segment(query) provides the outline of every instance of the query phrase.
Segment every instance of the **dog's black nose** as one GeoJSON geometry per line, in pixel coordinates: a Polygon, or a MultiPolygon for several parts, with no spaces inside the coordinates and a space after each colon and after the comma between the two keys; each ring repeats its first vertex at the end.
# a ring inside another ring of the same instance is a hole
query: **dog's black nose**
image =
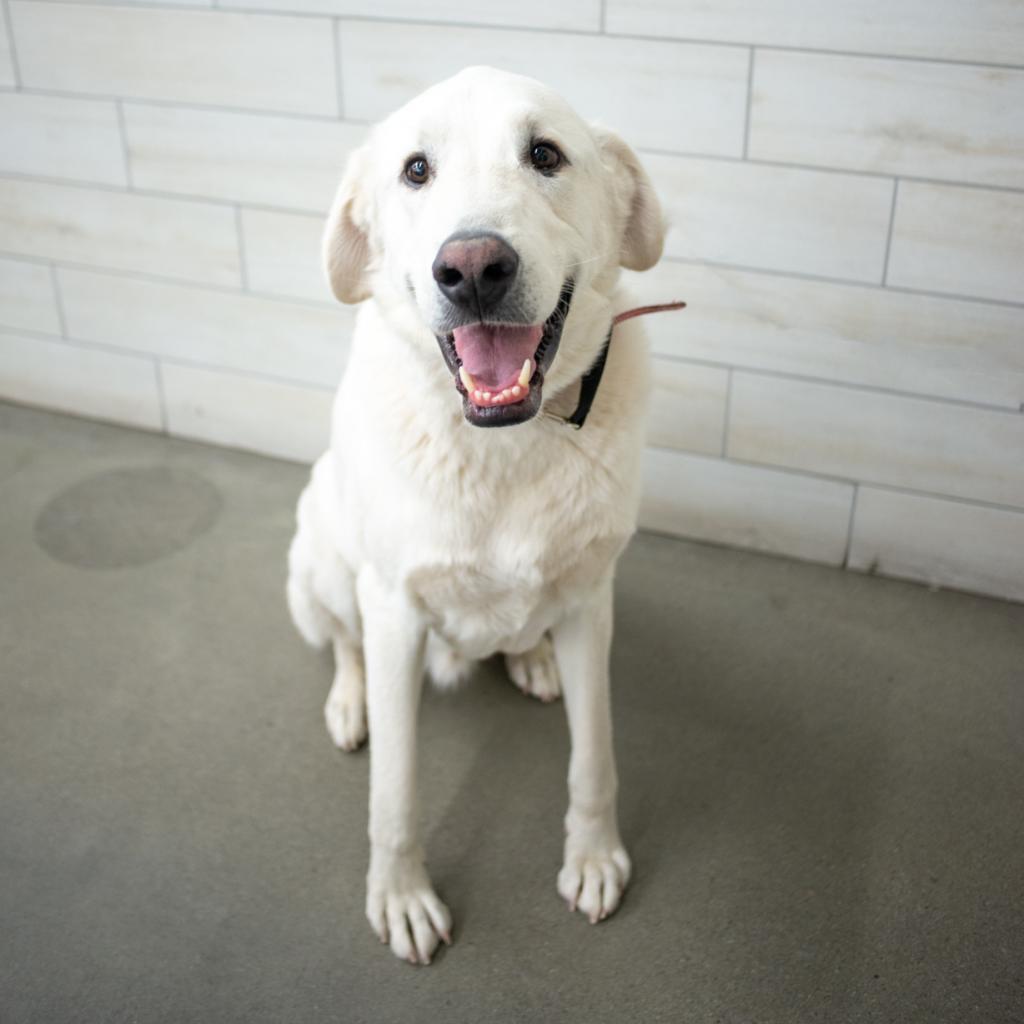
{"type": "Polygon", "coordinates": [[[458,233],[449,237],[441,246],[432,266],[433,276],[443,294],[453,303],[481,317],[494,310],[507,293],[518,271],[519,257],[513,248],[498,235],[487,233],[458,233]]]}

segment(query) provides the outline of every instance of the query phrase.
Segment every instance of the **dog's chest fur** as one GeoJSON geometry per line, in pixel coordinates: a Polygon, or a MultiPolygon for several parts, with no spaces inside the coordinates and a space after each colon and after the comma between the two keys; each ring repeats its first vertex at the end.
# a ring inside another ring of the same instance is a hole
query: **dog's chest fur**
{"type": "Polygon", "coordinates": [[[355,571],[368,562],[409,593],[431,628],[468,659],[529,649],[574,604],[585,597],[608,574],[635,527],[639,438],[634,431],[607,431],[616,418],[588,425],[586,436],[562,424],[540,421],[507,430],[481,430],[463,423],[451,395],[443,394],[439,409],[429,401],[383,417],[365,405],[356,364],[336,413],[335,448],[340,518],[359,527],[341,531],[349,540],[342,555],[355,571]]]}

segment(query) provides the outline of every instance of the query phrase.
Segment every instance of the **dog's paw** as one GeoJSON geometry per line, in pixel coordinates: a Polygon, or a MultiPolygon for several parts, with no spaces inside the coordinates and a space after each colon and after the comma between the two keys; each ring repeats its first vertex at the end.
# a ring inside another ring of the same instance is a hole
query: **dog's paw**
{"type": "Polygon", "coordinates": [[[588,848],[574,848],[570,840],[567,844],[565,861],[559,873],[557,884],[559,894],[568,904],[570,911],[579,910],[587,916],[591,924],[595,924],[611,915],[618,907],[631,874],[630,858],[622,845],[617,843],[588,848]]]}
{"type": "Polygon", "coordinates": [[[451,945],[451,914],[436,894],[422,865],[400,861],[385,871],[371,869],[368,879],[366,916],[382,943],[388,944],[396,956],[414,965],[428,965],[440,942],[451,945]]]}
{"type": "Polygon", "coordinates": [[[337,679],[331,689],[324,707],[324,716],[328,731],[335,746],[347,752],[356,751],[366,740],[368,735],[365,696],[363,686],[353,687],[337,679]]]}
{"type": "Polygon", "coordinates": [[[553,701],[561,695],[560,678],[552,642],[546,633],[537,646],[524,654],[505,654],[506,669],[515,685],[526,694],[534,697],[546,703],[553,701]]]}

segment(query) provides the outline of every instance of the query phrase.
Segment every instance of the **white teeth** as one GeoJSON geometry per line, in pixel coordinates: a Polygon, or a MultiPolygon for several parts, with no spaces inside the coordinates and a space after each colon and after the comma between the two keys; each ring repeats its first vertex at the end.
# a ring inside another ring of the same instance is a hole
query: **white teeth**
{"type": "Polygon", "coordinates": [[[532,365],[531,361],[528,357],[524,363],[518,379],[519,386],[523,387],[527,386],[532,375],[532,365]]]}
{"type": "Polygon", "coordinates": [[[482,394],[483,399],[488,400],[490,400],[492,396],[490,392],[486,391],[485,390],[482,394]]]}
{"type": "Polygon", "coordinates": [[[474,398],[478,401],[483,401],[483,393],[478,389],[473,392],[474,398]]]}
{"type": "Polygon", "coordinates": [[[459,366],[459,376],[463,385],[468,392],[473,392],[477,390],[476,383],[464,366],[459,366]]]}
{"type": "Polygon", "coordinates": [[[522,392],[522,388],[517,384],[510,389],[512,397],[518,397],[522,392]]]}

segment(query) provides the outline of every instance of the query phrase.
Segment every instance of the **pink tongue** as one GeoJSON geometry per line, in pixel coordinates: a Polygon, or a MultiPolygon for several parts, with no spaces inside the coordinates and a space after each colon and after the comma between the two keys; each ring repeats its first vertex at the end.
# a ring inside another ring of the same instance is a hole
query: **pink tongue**
{"type": "Polygon", "coordinates": [[[539,344],[543,331],[543,325],[521,326],[475,324],[454,329],[454,345],[463,365],[477,382],[492,389],[501,389],[514,383],[518,377],[526,360],[532,358],[539,344]]]}

